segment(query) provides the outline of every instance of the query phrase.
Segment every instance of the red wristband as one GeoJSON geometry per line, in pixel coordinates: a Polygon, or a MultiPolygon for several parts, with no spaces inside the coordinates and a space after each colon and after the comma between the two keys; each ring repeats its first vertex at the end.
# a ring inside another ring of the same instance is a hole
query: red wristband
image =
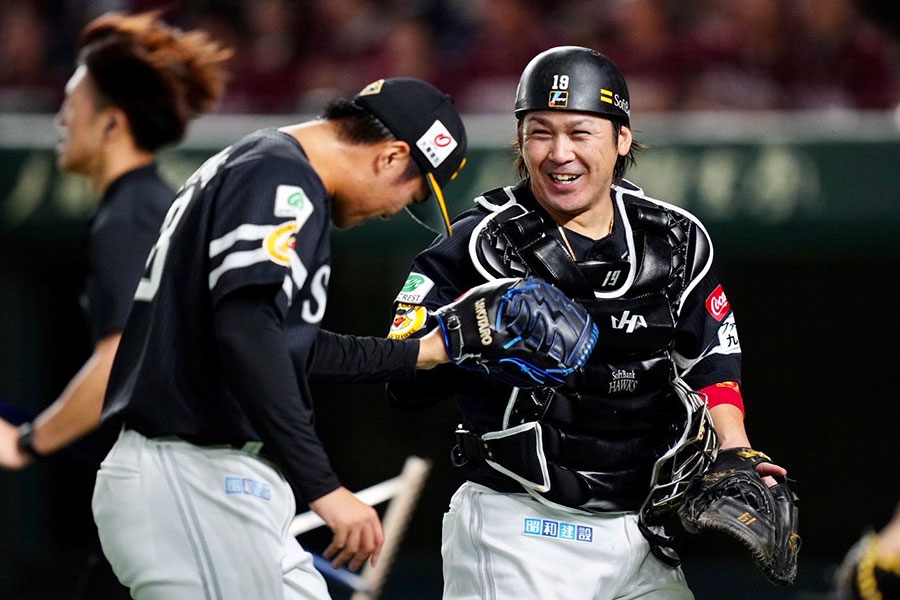
{"type": "Polygon", "coordinates": [[[727,381],[714,384],[700,389],[699,392],[705,394],[707,397],[708,406],[710,409],[718,405],[725,404],[730,404],[738,408],[744,415],[744,406],[739,384],[732,381],[727,381]]]}

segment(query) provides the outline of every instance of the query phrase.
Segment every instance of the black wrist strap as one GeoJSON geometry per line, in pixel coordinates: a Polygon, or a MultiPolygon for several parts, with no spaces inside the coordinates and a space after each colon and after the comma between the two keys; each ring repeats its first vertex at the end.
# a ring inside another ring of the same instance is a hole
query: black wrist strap
{"type": "Polygon", "coordinates": [[[23,423],[18,429],[19,433],[19,437],[17,441],[17,446],[19,450],[34,459],[39,459],[44,457],[34,448],[33,441],[35,431],[32,423],[23,423]]]}

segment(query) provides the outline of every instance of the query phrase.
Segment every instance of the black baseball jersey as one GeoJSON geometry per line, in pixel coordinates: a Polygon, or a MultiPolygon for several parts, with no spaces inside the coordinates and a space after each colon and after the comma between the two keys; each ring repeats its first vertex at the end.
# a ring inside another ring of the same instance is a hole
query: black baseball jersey
{"type": "MultiPolygon", "coordinates": [[[[330,269],[330,199],[297,140],[278,130],[264,130],[250,135],[211,158],[190,177],[173,202],[136,292],[134,305],[113,368],[102,417],[104,422],[122,423],[148,437],[175,436],[199,445],[228,444],[239,446],[249,441],[259,441],[276,450],[288,478],[306,501],[337,486],[315,432],[310,393],[303,368],[298,370],[299,398],[258,398],[258,403],[276,405],[287,418],[281,423],[253,421],[228,385],[217,350],[214,315],[222,300],[245,290],[271,290],[296,363],[302,367],[315,342],[325,307],[330,269]],[[302,481],[320,482],[311,488],[302,488],[302,481]]],[[[259,349],[247,346],[246,354],[259,349]]]]}
{"type": "Polygon", "coordinates": [[[108,186],[103,196],[99,210],[90,224],[88,238],[89,275],[82,301],[87,314],[95,342],[109,335],[123,330],[133,301],[135,290],[143,272],[146,259],[158,236],[165,215],[176,192],[159,174],[155,163],[124,173],[108,186]]]}
{"type": "Polygon", "coordinates": [[[494,190],[475,200],[478,205],[454,222],[454,236],[438,240],[414,259],[411,272],[398,296],[390,337],[403,338],[426,332],[433,324],[433,312],[474,286],[499,277],[537,275],[547,279],[584,305],[600,329],[598,343],[587,365],[559,389],[516,390],[478,374],[441,367],[417,375],[415,384],[389,384],[392,402],[409,409],[452,397],[460,409],[463,428],[474,435],[502,436],[518,459],[499,468],[467,444],[461,443],[458,464],[469,479],[501,491],[521,491],[520,483],[561,505],[601,511],[636,510],[647,493],[653,463],[677,440],[685,421],[684,408],[672,392],[672,376],[678,376],[695,390],[722,382],[740,382],[740,348],[733,314],[712,267],[712,250],[707,233],[698,220],[684,210],[646,197],[640,189],[626,182],[613,188],[614,228],[610,235],[596,241],[557,226],[532,196],[525,181],[518,186],[494,190]],[[541,423],[542,447],[534,449],[535,423],[541,423]]]}

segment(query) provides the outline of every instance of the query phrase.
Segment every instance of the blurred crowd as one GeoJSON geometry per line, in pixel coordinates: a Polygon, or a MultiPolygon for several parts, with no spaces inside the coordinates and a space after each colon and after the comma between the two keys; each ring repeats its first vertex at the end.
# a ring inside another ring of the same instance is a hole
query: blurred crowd
{"type": "Polygon", "coordinates": [[[613,59],[627,76],[634,108],[639,111],[728,110],[880,109],[891,108],[900,103],[900,42],[890,15],[870,8],[882,4],[863,0],[566,0],[299,0],[0,0],[0,112],[55,112],[66,80],[74,65],[74,37],[87,21],[108,10],[137,11],[162,8],[165,19],[183,28],[199,27],[237,50],[231,64],[232,78],[220,113],[315,113],[334,94],[352,95],[373,79],[388,76],[414,76],[429,80],[451,94],[465,113],[508,112],[513,105],[516,83],[523,67],[535,54],[554,45],[573,44],[593,47],[613,59]]]}

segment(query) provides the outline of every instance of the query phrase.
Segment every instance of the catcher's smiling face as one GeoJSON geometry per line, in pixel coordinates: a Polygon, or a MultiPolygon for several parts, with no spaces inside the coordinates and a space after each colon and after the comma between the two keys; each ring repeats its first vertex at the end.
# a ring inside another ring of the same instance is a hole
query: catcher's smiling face
{"type": "Polygon", "coordinates": [[[614,168],[618,157],[627,155],[631,147],[632,135],[629,128],[622,127],[617,139],[610,121],[594,114],[570,111],[547,111],[529,112],[519,125],[519,141],[524,161],[531,179],[531,188],[537,200],[552,213],[573,217],[595,207],[605,200],[609,200],[614,168]]]}

